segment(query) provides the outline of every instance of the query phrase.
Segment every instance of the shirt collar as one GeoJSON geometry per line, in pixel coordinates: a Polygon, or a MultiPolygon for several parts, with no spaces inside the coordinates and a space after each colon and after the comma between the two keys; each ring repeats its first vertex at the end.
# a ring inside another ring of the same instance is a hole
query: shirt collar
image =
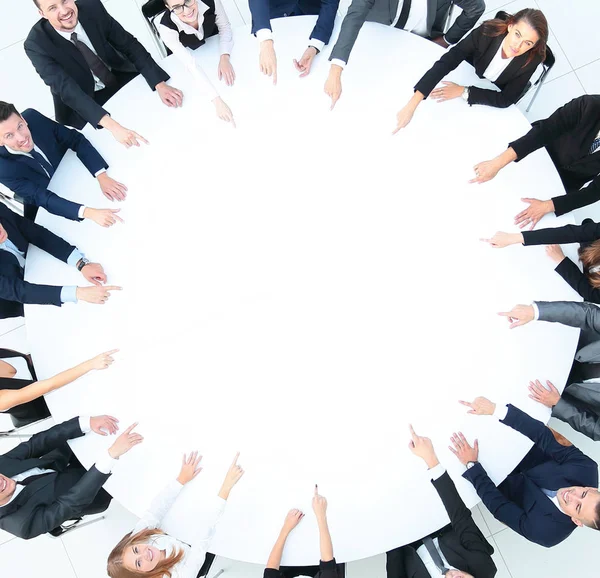
{"type": "Polygon", "coordinates": [[[19,493],[25,489],[25,486],[20,485],[16,484],[15,490],[12,496],[9,501],[4,504],[0,506],[0,508],[6,507],[8,505],[19,495],[19,493]]]}
{"type": "Polygon", "coordinates": [[[74,29],[68,32],[63,31],[55,29],[54,30],[60,35],[64,38],[69,41],[71,41],[71,34],[74,32],[78,34],[79,35],[85,34],[85,32],[82,27],[80,22],[78,20],[78,22],[74,29]]]}
{"type": "MultiPolygon", "coordinates": [[[[16,155],[21,155],[32,156],[30,152],[25,152],[11,149],[10,147],[6,146],[5,145],[5,149],[11,154],[16,155]]],[[[34,149],[32,150],[36,150],[38,152],[40,152],[40,151],[34,143],[34,149]]]]}

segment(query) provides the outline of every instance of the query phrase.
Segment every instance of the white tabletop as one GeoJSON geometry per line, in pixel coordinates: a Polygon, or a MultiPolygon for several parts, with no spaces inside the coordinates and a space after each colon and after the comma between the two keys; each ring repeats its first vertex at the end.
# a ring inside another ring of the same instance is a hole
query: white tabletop
{"type": "MultiPolygon", "coordinates": [[[[232,60],[238,79],[231,89],[219,83],[219,91],[236,116],[236,131],[214,117],[213,106],[197,99],[193,82],[172,58],[163,63],[186,98],[182,109],[167,109],[138,77],[106,106],[114,118],[150,139],[151,146],[126,151],[105,131],[84,130],[110,163],[110,175],[130,186],[128,199],[120,205],[125,223],[107,230],[88,222],[71,222],[40,211],[37,220],[104,265],[110,282],[125,287],[105,305],[26,306],[27,328],[39,377],[46,377],[107,349],[119,346],[118,362],[108,371],[96,372],[46,397],[57,422],[76,415],[111,413],[125,426],[136,420],[146,441],[122,458],[106,486],[118,501],[139,516],[166,481],[177,475],[182,452],[198,448],[204,456],[204,472],[187,487],[166,520],[165,530],[183,540],[192,541],[206,495],[215,493],[236,450],[247,473],[233,492],[210,549],[220,555],[264,565],[288,509],[299,506],[308,514],[288,540],[283,564],[314,564],[319,558],[317,527],[309,505],[315,482],[329,501],[330,526],[338,562],[367,557],[415,540],[448,522],[422,462],[407,451],[409,421],[421,435],[429,435],[469,507],[479,501],[471,485],[460,477],[464,469],[446,448],[452,431],[479,438],[482,463],[495,482],[501,481],[527,452],[531,442],[491,418],[468,416],[456,400],[484,395],[499,403],[511,402],[545,422],[550,412],[527,398],[527,381],[541,377],[563,387],[574,354],[577,330],[541,323],[512,331],[496,312],[536,300],[579,299],[555,272],[542,247],[495,250],[477,240],[498,230],[514,230],[512,217],[524,207],[520,197],[548,198],[564,190],[546,151],[539,151],[484,185],[468,185],[474,163],[493,157],[530,127],[518,110],[467,105],[461,98],[442,104],[423,102],[409,127],[392,138],[396,112],[409,99],[414,84],[443,50],[414,35],[375,24],[365,24],[343,76],[343,95],[333,113],[323,92],[329,48],[318,56],[310,76],[299,80],[291,62],[302,54],[315,17],[274,21],[280,79],[276,87],[258,71],[257,42],[246,29],[236,29],[232,60]]],[[[53,178],[52,189],[95,208],[111,206],[82,165],[69,153],[53,178]]],[[[83,284],[80,274],[32,247],[27,261],[27,280],[53,284],[83,284]]],[[[72,444],[82,463],[89,467],[109,440],[91,434],[72,444]]],[[[199,52],[210,76],[216,81],[217,43],[213,38],[199,52]]],[[[460,82],[483,84],[466,64],[449,77],[460,82]]],[[[539,226],[558,226],[573,220],[550,216],[539,226]]]]}

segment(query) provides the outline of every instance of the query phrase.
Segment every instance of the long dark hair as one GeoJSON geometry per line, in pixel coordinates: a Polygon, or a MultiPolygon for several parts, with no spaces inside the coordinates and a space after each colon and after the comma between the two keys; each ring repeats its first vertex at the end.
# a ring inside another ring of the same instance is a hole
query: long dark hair
{"type": "Polygon", "coordinates": [[[546,57],[546,49],[548,37],[548,24],[545,16],[539,9],[524,9],[513,15],[508,15],[507,19],[496,18],[484,22],[482,26],[484,35],[494,37],[507,34],[509,26],[513,25],[519,22],[525,22],[537,33],[539,38],[536,44],[529,50],[529,54],[524,66],[529,64],[538,55],[542,63],[546,57]]]}

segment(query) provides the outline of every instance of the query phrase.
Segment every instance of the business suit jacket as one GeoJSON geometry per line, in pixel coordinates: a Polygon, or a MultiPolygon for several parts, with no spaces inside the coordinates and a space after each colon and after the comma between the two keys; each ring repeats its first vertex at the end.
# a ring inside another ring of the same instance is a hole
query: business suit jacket
{"type": "MultiPolygon", "coordinates": [[[[27,156],[9,153],[3,145],[0,149],[0,182],[10,189],[21,200],[26,204],[44,208],[49,212],[73,220],[79,220],[78,213],[81,205],[60,197],[48,189],[50,179],[48,175],[37,161],[27,156]]],[[[33,109],[26,109],[21,116],[27,121],[34,143],[46,156],[52,166],[56,170],[65,154],[69,149],[73,150],[92,175],[102,169],[107,169],[108,165],[98,152],[82,134],[75,130],[67,128],[49,119],[33,109]]]]}
{"type": "Polygon", "coordinates": [[[36,467],[55,470],[56,474],[49,475],[34,481],[25,487],[12,502],[0,508],[0,528],[20,538],[29,539],[52,530],[67,520],[81,516],[90,505],[110,475],[100,473],[93,465],[87,473],[79,467],[71,467],[70,462],[73,458],[73,454],[67,443],[68,439],[74,439],[83,436],[77,417],[35,435],[0,457],[0,474],[11,477],[36,467]]]}
{"type": "Polygon", "coordinates": [[[532,128],[528,133],[519,139],[510,143],[517,156],[516,163],[532,152],[542,147],[546,148],[556,167],[568,195],[552,197],[557,216],[600,200],[600,153],[589,155],[589,150],[600,129],[600,95],[584,95],[574,99],[554,112],[550,117],[533,123],[532,128]],[[593,181],[587,186],[581,189],[589,180],[593,181]]]}
{"type": "MultiPolygon", "coordinates": [[[[493,578],[498,571],[491,556],[494,550],[474,522],[470,511],[465,505],[457,491],[454,483],[446,471],[442,476],[432,482],[442,501],[450,519],[450,524],[431,536],[438,537],[439,546],[449,564],[456,568],[469,573],[478,578],[493,578]]],[[[403,547],[387,552],[387,578],[408,578],[410,571],[404,563],[403,547]]],[[[423,576],[429,576],[423,563],[419,558],[415,565],[422,566],[423,576]]]]}
{"type": "MultiPolygon", "coordinates": [[[[524,245],[538,245],[580,243],[588,244],[600,239],[600,224],[589,220],[581,225],[569,225],[561,227],[522,232],[524,245]]],[[[586,276],[570,258],[566,257],[556,266],[555,271],[587,302],[600,303],[600,289],[593,287],[586,276]]]]}
{"type": "MultiPolygon", "coordinates": [[[[54,100],[56,120],[62,124],[82,128],[87,121],[95,127],[107,113],[94,99],[94,88],[95,84],[92,73],[80,52],[73,43],[60,36],[43,17],[32,28],[24,44],[25,51],[43,81],[50,87],[54,100]]],[[[137,39],[124,29],[115,19],[110,16],[100,0],[78,0],[77,5],[79,12],[79,20],[101,60],[114,71],[123,72],[140,72],[153,91],[158,83],[169,79],[169,75],[159,67],[137,39]]]]}
{"type": "Polygon", "coordinates": [[[339,0],[249,0],[249,5],[252,16],[252,35],[262,29],[271,29],[270,19],[293,15],[319,15],[309,39],[317,39],[327,44],[331,36],[337,11],[339,4],[339,0]]]}
{"type": "MultiPolygon", "coordinates": [[[[554,322],[574,327],[580,328],[582,332],[575,358],[579,363],[600,363],[600,308],[590,303],[570,302],[536,302],[539,312],[539,319],[543,321],[554,322]]],[[[569,383],[563,392],[561,398],[552,411],[552,415],[568,423],[574,429],[595,440],[600,440],[600,383],[588,382],[581,383],[569,383]]]]}
{"type": "MultiPolygon", "coordinates": [[[[450,72],[466,61],[473,65],[478,76],[484,79],[484,73],[498,50],[506,35],[502,35],[494,37],[486,35],[486,27],[485,23],[473,31],[460,42],[445,53],[419,81],[415,87],[415,91],[421,92],[426,98],[439,82],[450,72]]],[[[528,65],[529,52],[514,58],[494,83],[499,88],[501,92],[471,86],[469,93],[469,105],[479,104],[502,108],[507,107],[515,103],[522,94],[530,78],[542,60],[536,55],[528,65]]]]}
{"type": "Polygon", "coordinates": [[[541,488],[552,490],[573,486],[598,487],[598,465],[574,446],[564,447],[556,441],[550,430],[541,422],[532,418],[521,410],[509,404],[507,416],[502,423],[518,431],[533,441],[535,446],[515,472],[511,473],[500,486],[496,487],[480,463],[465,471],[463,476],[471,482],[485,505],[496,518],[527,539],[542,546],[549,547],[555,546],[567,538],[577,526],[572,521],[570,517],[562,513],[550,499],[543,493],[541,488]],[[527,459],[535,453],[536,459],[527,459]]]}
{"type": "MultiPolygon", "coordinates": [[[[63,287],[33,284],[23,280],[24,271],[20,266],[15,256],[8,251],[0,250],[0,318],[18,317],[23,315],[23,303],[61,305],[60,294],[63,287]]],[[[69,257],[75,248],[61,238],[33,222],[18,215],[0,203],[0,223],[7,232],[9,240],[21,251],[26,255],[28,247],[32,244],[47,252],[56,258],[66,263],[69,257]]]]}

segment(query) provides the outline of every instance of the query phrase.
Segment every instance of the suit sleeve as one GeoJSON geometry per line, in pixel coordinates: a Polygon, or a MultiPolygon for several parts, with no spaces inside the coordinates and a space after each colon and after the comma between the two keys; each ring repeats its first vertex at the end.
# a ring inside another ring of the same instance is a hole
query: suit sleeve
{"type": "Polygon", "coordinates": [[[62,286],[54,286],[30,283],[17,278],[13,278],[5,276],[0,276],[0,297],[8,301],[12,301],[25,304],[36,304],[62,306],[61,296],[62,286]]]}
{"type": "Polygon", "coordinates": [[[349,7],[346,15],[343,20],[339,36],[330,56],[329,60],[337,59],[347,63],[354,44],[371,8],[375,5],[375,0],[353,0],[349,7]]]}
{"type": "Polygon", "coordinates": [[[329,41],[333,30],[335,19],[339,5],[339,0],[321,0],[321,6],[316,24],[310,36],[310,40],[317,40],[326,45],[329,41]]]}
{"type": "Polygon", "coordinates": [[[101,474],[94,465],[76,484],[66,492],[58,497],[51,503],[37,506],[32,511],[25,507],[22,515],[18,509],[13,515],[7,516],[0,521],[3,529],[23,539],[30,539],[48,532],[57,527],[64,522],[81,514],[85,507],[92,503],[98,492],[111,474],[101,474]]]}
{"type": "Polygon", "coordinates": [[[586,276],[571,259],[565,257],[557,266],[555,270],[569,285],[572,288],[582,297],[584,301],[592,303],[600,303],[600,289],[592,286],[586,276]]]}
{"type": "Polygon", "coordinates": [[[538,66],[531,64],[527,66],[527,70],[510,79],[503,87],[500,92],[494,90],[481,88],[474,86],[470,87],[468,103],[471,105],[485,105],[500,108],[506,108],[516,103],[524,91],[529,80],[538,66]]]}
{"type": "Polygon", "coordinates": [[[588,303],[562,301],[554,302],[536,302],[539,312],[539,320],[543,321],[559,323],[573,327],[595,331],[600,333],[600,308],[595,305],[588,303]]]}
{"type": "Polygon", "coordinates": [[[114,48],[126,56],[145,79],[152,90],[155,90],[156,85],[163,81],[167,81],[170,77],[163,69],[158,66],[151,56],[137,39],[123,28],[114,18],[108,14],[102,2],[98,1],[96,4],[103,22],[102,26],[106,33],[107,39],[114,48]]]}
{"type": "Polygon", "coordinates": [[[252,18],[252,22],[251,33],[254,34],[259,30],[265,29],[272,30],[270,19],[270,13],[269,0],[249,0],[248,3],[252,18]]]}
{"type": "Polygon", "coordinates": [[[477,49],[477,43],[478,35],[482,33],[478,29],[470,34],[455,46],[448,50],[416,84],[413,90],[421,92],[426,99],[436,85],[449,73],[475,53],[477,49]]]}
{"type": "Polygon", "coordinates": [[[527,246],[531,245],[552,244],[587,243],[600,239],[600,224],[591,221],[580,225],[567,225],[562,227],[541,229],[532,231],[526,231],[522,232],[524,242],[523,244],[527,246]]]}
{"type": "Polygon", "coordinates": [[[554,140],[573,129],[581,120],[585,101],[582,96],[571,101],[557,110],[548,118],[537,122],[527,134],[515,141],[509,143],[509,147],[513,148],[517,156],[516,162],[524,158],[532,152],[545,146],[554,140]]]}
{"type": "Polygon", "coordinates": [[[569,191],[569,194],[553,197],[552,199],[554,206],[554,212],[556,216],[560,216],[564,214],[596,202],[600,199],[600,175],[598,175],[585,187],[580,190],[574,191],[569,191]]]}
{"type": "Polygon", "coordinates": [[[67,421],[60,423],[42,432],[35,434],[27,441],[20,444],[5,454],[4,457],[13,459],[22,460],[44,456],[46,454],[64,445],[68,440],[78,438],[84,435],[80,426],[78,416],[67,421]]]}
{"type": "Polygon", "coordinates": [[[592,412],[578,408],[563,397],[562,396],[552,410],[552,416],[569,424],[574,430],[579,432],[595,441],[600,441],[600,416],[592,412]]]}
{"type": "Polygon", "coordinates": [[[454,23],[445,34],[444,37],[449,44],[455,44],[460,41],[463,36],[469,32],[475,25],[485,10],[485,4],[484,0],[455,0],[454,4],[460,7],[462,11],[454,23]]]}
{"type": "Polygon", "coordinates": [[[61,65],[48,55],[35,42],[28,38],[24,44],[25,51],[38,74],[53,93],[59,95],[62,101],[93,126],[97,127],[101,119],[109,113],[96,103],[92,96],[83,91],[74,79],[68,75],[61,65]]]}

